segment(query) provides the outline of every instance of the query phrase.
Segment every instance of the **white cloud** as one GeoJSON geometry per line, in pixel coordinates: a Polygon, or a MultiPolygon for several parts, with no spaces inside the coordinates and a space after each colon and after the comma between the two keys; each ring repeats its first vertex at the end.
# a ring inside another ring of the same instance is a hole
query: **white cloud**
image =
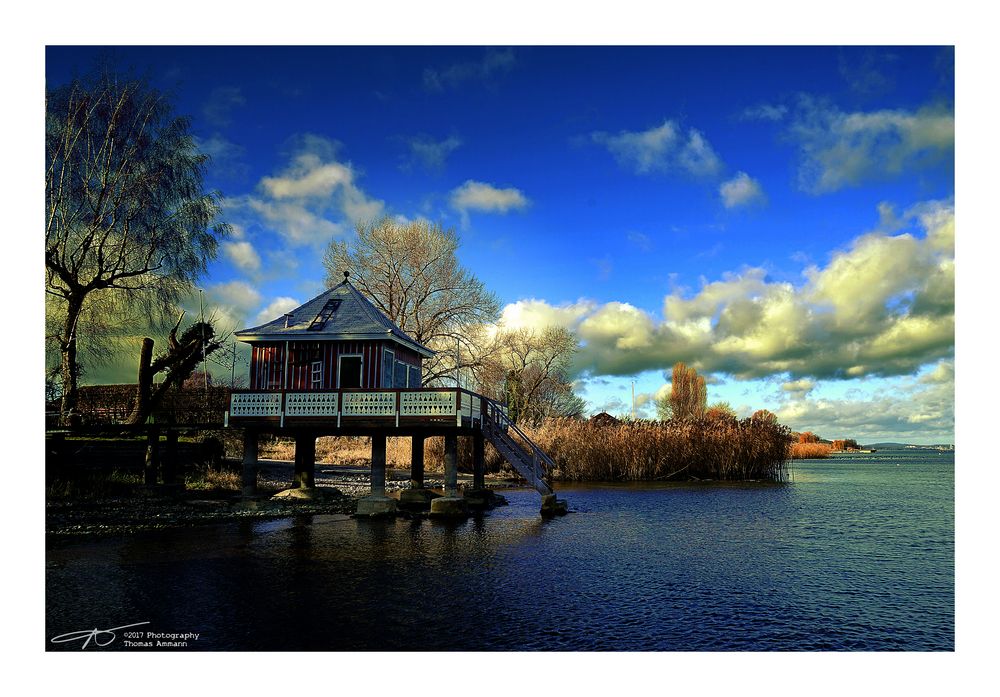
{"type": "Polygon", "coordinates": [[[644,233],[632,231],[627,234],[627,240],[629,243],[642,251],[647,252],[651,250],[652,246],[652,241],[650,237],[644,233]]]}
{"type": "Polygon", "coordinates": [[[239,87],[231,86],[221,86],[213,89],[202,109],[204,117],[213,125],[223,127],[229,125],[232,119],[231,112],[237,107],[245,105],[246,101],[239,87]]]}
{"type": "Polygon", "coordinates": [[[496,75],[509,72],[517,62],[513,49],[487,49],[482,60],[456,63],[444,68],[428,68],[424,70],[423,81],[425,89],[432,92],[440,92],[448,88],[455,88],[466,82],[483,82],[496,75]]]}
{"type": "Polygon", "coordinates": [[[615,135],[604,132],[593,132],[590,137],[594,142],[605,146],[622,166],[640,174],[681,170],[695,176],[712,176],[721,169],[722,163],[703,135],[695,129],[690,129],[684,135],[677,122],[667,119],[660,125],[643,131],[622,131],[615,135]]]}
{"type": "Polygon", "coordinates": [[[744,110],[741,115],[742,120],[777,121],[783,120],[788,111],[787,106],[780,104],[771,104],[763,103],[744,110]]]}
{"type": "Polygon", "coordinates": [[[440,141],[435,140],[429,136],[421,135],[407,139],[407,144],[410,150],[410,156],[404,165],[402,169],[410,169],[417,164],[432,172],[438,172],[443,170],[448,157],[464,143],[458,136],[452,136],[440,141]]]}
{"type": "Polygon", "coordinates": [[[523,210],[529,205],[529,201],[521,191],[515,188],[497,188],[490,184],[472,180],[468,180],[463,184],[451,191],[450,198],[452,207],[465,215],[471,210],[504,214],[511,210],[523,210]]]}
{"type": "Polygon", "coordinates": [[[935,164],[954,155],[954,114],[949,110],[932,106],[912,112],[902,109],[867,112],[845,112],[803,97],[789,133],[800,149],[799,185],[803,190],[817,194],[827,193],[873,180],[885,180],[935,164]]]}
{"type": "Polygon", "coordinates": [[[552,325],[569,329],[575,329],[577,324],[585,317],[593,312],[598,307],[594,301],[582,300],[576,303],[553,306],[543,300],[533,299],[527,299],[508,304],[503,308],[500,323],[504,328],[513,330],[525,328],[538,328],[552,325]]]}
{"type": "Polygon", "coordinates": [[[233,177],[244,175],[249,169],[242,159],[245,153],[245,149],[220,135],[216,133],[205,139],[195,137],[195,141],[199,150],[210,157],[210,165],[213,172],[233,177]]]}
{"type": "Polygon", "coordinates": [[[852,438],[867,444],[883,440],[895,440],[903,442],[948,443],[953,442],[955,417],[954,412],[955,397],[953,379],[925,384],[918,379],[907,378],[898,386],[888,386],[877,394],[868,398],[853,396],[841,399],[813,398],[794,399],[775,411],[780,421],[797,431],[812,431],[827,439],[852,438]]]}
{"type": "Polygon", "coordinates": [[[293,151],[289,164],[277,174],[263,177],[256,188],[258,193],[227,201],[227,208],[237,213],[252,214],[253,220],[276,232],[293,246],[305,245],[322,246],[335,237],[343,235],[354,223],[374,219],[382,215],[385,209],[384,202],[368,196],[357,184],[358,175],[351,164],[335,160],[339,144],[320,136],[306,134],[296,138],[293,143],[293,151]]]}
{"type": "Polygon", "coordinates": [[[286,241],[294,245],[321,245],[347,231],[344,225],[332,221],[299,202],[276,202],[249,197],[245,201],[247,208],[257,214],[262,222],[282,236],[286,241]]]}
{"type": "Polygon", "coordinates": [[[915,207],[901,217],[911,231],[898,234],[874,232],[857,237],[846,249],[834,253],[825,268],[811,267],[801,284],[770,281],[763,269],[749,268],[705,284],[693,296],[675,292],[665,298],[663,320],[627,303],[582,301],[554,307],[538,299],[509,304],[503,311],[504,322],[518,326],[538,327],[553,323],[576,331],[582,343],[576,359],[576,372],[594,375],[631,375],[647,370],[662,370],[681,359],[702,371],[726,373],[745,378],[786,375],[791,388],[806,393],[806,379],[912,374],[924,364],[951,356],[954,350],[954,211],[951,204],[938,202],[915,207]]]}
{"type": "Polygon", "coordinates": [[[212,285],[207,290],[211,299],[220,304],[241,311],[247,311],[261,303],[261,294],[248,283],[243,281],[231,281],[229,282],[212,285]]]}
{"type": "Polygon", "coordinates": [[[222,247],[224,253],[230,260],[235,265],[244,272],[250,273],[254,273],[260,270],[261,266],[261,259],[251,243],[248,241],[244,240],[242,241],[228,242],[223,242],[222,247]]]}
{"type": "Polygon", "coordinates": [[[782,390],[793,395],[798,398],[804,397],[816,388],[816,383],[812,380],[804,378],[794,381],[785,382],[781,386],[782,390]]]}
{"type": "Polygon", "coordinates": [[[324,163],[315,153],[302,153],[295,158],[290,166],[279,176],[261,178],[260,188],[273,199],[288,199],[329,198],[338,187],[352,186],[354,177],[352,170],[346,165],[336,162],[324,163]]]}
{"type": "Polygon", "coordinates": [[[254,325],[259,325],[273,320],[296,308],[303,303],[293,298],[285,296],[281,296],[276,298],[257,314],[254,320],[254,325]]]}
{"type": "Polygon", "coordinates": [[[747,173],[740,171],[731,179],[722,183],[718,189],[725,208],[732,208],[763,202],[767,199],[758,180],[751,178],[747,173]]]}

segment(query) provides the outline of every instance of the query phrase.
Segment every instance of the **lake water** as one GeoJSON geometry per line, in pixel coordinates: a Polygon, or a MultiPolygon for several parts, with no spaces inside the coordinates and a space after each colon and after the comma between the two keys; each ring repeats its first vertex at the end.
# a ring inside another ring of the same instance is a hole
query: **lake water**
{"type": "MultiPolygon", "coordinates": [[[[73,631],[148,622],[136,630],[163,633],[198,633],[189,650],[870,650],[954,650],[954,454],[910,450],[794,463],[791,482],[781,485],[601,485],[557,487],[572,513],[548,522],[538,518],[539,496],[529,489],[504,492],[511,505],[457,525],[407,520],[367,522],[330,515],[261,522],[237,522],[87,541],[58,540],[49,544],[46,576],[47,638],[73,631]]],[[[47,645],[47,649],[79,649],[82,641],[47,645]]],[[[106,649],[125,649],[122,630],[106,649]]]]}

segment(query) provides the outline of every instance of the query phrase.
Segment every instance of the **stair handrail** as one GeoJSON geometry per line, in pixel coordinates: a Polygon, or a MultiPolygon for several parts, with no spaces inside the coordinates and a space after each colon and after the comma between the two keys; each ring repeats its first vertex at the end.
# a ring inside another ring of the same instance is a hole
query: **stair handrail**
{"type": "MultiPolygon", "coordinates": [[[[501,411],[501,405],[490,398],[482,397],[488,403],[488,411],[501,414],[503,425],[513,430],[520,438],[524,442],[531,448],[533,460],[533,469],[537,475],[537,470],[536,461],[540,459],[546,466],[547,470],[555,469],[555,462],[540,448],[515,424],[501,411]]],[[[492,412],[488,415],[494,423],[500,424],[502,420],[496,418],[492,412]]]]}

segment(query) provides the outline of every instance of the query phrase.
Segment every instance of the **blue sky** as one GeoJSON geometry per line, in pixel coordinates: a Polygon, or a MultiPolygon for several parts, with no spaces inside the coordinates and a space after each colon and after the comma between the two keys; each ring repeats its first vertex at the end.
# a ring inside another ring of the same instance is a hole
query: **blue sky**
{"type": "MultiPolygon", "coordinates": [[[[583,343],[576,365],[579,390],[594,411],[628,412],[634,379],[640,414],[651,414],[652,399],[667,388],[664,372],[681,359],[710,375],[709,401],[727,400],[742,413],[769,407],[794,429],[865,440],[954,441],[954,66],[950,47],[697,48],[617,47],[365,47],[335,48],[138,47],[112,49],[115,58],[170,92],[212,160],[208,184],[226,195],[226,218],[236,226],[203,283],[210,306],[236,326],[272,317],[322,291],[322,251],[332,238],[350,238],[355,220],[382,213],[413,219],[423,217],[455,228],[462,236],[461,260],[502,299],[506,326],[564,325],[577,332],[583,343]]],[[[48,47],[45,79],[55,85],[89,69],[102,48],[48,47]]],[[[118,380],[134,374],[132,366],[113,366],[96,375],[118,380]]]]}

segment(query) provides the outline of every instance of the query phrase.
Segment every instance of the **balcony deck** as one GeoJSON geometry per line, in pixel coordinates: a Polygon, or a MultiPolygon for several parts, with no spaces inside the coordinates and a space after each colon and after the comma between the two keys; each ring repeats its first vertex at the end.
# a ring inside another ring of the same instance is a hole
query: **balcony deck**
{"type": "Polygon", "coordinates": [[[256,427],[263,430],[308,428],[346,434],[374,430],[392,431],[400,435],[417,432],[452,430],[482,430],[484,410],[492,409],[500,422],[505,420],[505,409],[483,396],[462,388],[421,388],[417,389],[383,389],[375,390],[353,389],[308,391],[296,390],[246,390],[233,392],[225,424],[234,427],[256,427]]]}

